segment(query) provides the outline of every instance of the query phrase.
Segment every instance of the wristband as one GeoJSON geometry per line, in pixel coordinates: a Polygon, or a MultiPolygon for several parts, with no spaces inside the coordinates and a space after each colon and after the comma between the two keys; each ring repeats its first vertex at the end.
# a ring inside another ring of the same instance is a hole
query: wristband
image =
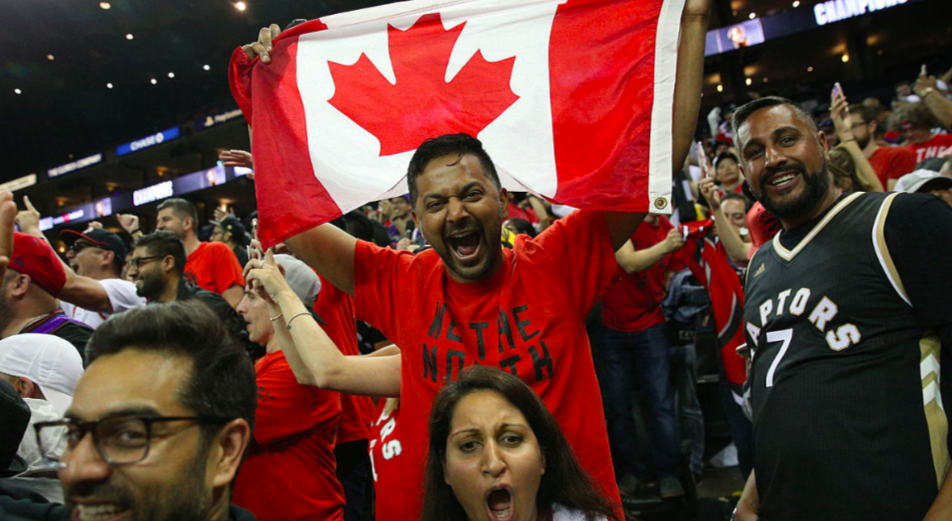
{"type": "Polygon", "coordinates": [[[850,142],[854,142],[857,140],[854,138],[849,138],[851,139],[844,140],[840,142],[840,144],[844,144],[850,142]]]}
{"type": "Polygon", "coordinates": [[[272,323],[273,322],[283,317],[283,313],[279,313],[279,314],[273,317],[269,317],[269,319],[272,323]]]}
{"type": "Polygon", "coordinates": [[[920,94],[917,94],[923,99],[935,91],[935,88],[931,87],[927,87],[923,89],[922,89],[920,94]]]}

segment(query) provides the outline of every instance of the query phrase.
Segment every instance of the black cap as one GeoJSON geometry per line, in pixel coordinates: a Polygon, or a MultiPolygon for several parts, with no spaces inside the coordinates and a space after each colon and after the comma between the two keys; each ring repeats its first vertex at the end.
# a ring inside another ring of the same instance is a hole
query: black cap
{"type": "Polygon", "coordinates": [[[82,238],[94,244],[98,247],[113,252],[120,261],[124,263],[127,253],[127,249],[123,241],[114,233],[102,228],[89,228],[83,232],[79,232],[72,230],[64,230],[60,232],[60,236],[69,247],[78,239],[82,238]]]}
{"type": "Polygon", "coordinates": [[[0,430],[0,477],[11,477],[28,469],[24,460],[17,455],[18,448],[28,427],[31,416],[31,412],[28,406],[11,385],[4,380],[0,380],[0,418],[4,418],[4,428],[0,430]]]}
{"type": "Polygon", "coordinates": [[[237,217],[230,215],[215,224],[224,230],[231,233],[234,240],[243,246],[249,242],[245,227],[237,217]]]}

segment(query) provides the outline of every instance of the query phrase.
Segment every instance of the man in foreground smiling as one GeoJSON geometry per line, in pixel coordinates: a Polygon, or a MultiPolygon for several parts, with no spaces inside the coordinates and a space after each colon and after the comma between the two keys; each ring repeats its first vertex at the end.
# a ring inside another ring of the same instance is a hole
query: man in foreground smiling
{"type": "MultiPolygon", "coordinates": [[[[229,520],[248,521],[256,519],[249,512],[229,504],[231,485],[251,435],[256,406],[255,377],[250,361],[225,331],[217,318],[203,305],[196,303],[176,303],[137,308],[111,318],[97,330],[86,349],[90,364],[79,383],[65,420],[37,424],[42,436],[47,430],[66,432],[67,448],[58,463],[69,519],[76,521],[120,520],[125,521],[229,520]]],[[[30,511],[16,509],[24,505],[3,503],[8,512],[34,518],[30,511]]]]}
{"type": "Polygon", "coordinates": [[[808,116],[786,99],[769,97],[749,103],[736,111],[732,125],[751,192],[782,223],[782,231],[756,252],[749,265],[745,304],[745,328],[752,359],[749,375],[754,425],[754,468],[738,507],[737,518],[768,521],[865,519],[886,521],[949,519],[952,514],[952,487],[947,440],[948,423],[939,392],[940,352],[952,344],[952,286],[947,263],[934,261],[952,256],[952,209],[940,199],[926,194],[856,193],[845,197],[832,182],[826,166],[828,143],[808,116]]]}

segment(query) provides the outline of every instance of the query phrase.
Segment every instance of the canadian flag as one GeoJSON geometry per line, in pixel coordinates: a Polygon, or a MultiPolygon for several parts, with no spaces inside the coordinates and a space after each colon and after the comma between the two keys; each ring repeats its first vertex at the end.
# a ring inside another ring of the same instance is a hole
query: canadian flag
{"type": "Polygon", "coordinates": [[[374,200],[406,193],[405,175],[411,156],[424,139],[461,131],[479,138],[494,161],[504,186],[513,191],[533,191],[561,204],[597,210],[667,212],[670,206],[672,109],[682,0],[414,0],[325,17],[296,26],[274,39],[270,65],[249,59],[240,48],[234,52],[229,74],[232,92],[252,128],[261,241],[267,247],[374,200]]]}

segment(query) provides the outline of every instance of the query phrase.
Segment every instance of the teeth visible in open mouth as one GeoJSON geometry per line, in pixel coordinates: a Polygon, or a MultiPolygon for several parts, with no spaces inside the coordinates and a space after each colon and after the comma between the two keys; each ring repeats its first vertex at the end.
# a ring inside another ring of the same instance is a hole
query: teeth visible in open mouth
{"type": "Polygon", "coordinates": [[[500,489],[492,492],[487,499],[487,505],[492,516],[498,519],[508,519],[512,511],[512,497],[510,492],[505,489],[500,489]]]}
{"type": "Polygon", "coordinates": [[[511,509],[511,507],[506,507],[505,509],[499,510],[491,510],[492,514],[497,518],[503,519],[509,516],[511,509]]]}
{"type": "Polygon", "coordinates": [[[797,174],[785,174],[773,180],[770,184],[775,186],[783,184],[794,178],[797,174]]]}
{"type": "Polygon", "coordinates": [[[82,521],[94,521],[111,518],[117,515],[123,511],[121,507],[109,504],[107,505],[77,505],[78,513],[78,518],[82,521]]]}

